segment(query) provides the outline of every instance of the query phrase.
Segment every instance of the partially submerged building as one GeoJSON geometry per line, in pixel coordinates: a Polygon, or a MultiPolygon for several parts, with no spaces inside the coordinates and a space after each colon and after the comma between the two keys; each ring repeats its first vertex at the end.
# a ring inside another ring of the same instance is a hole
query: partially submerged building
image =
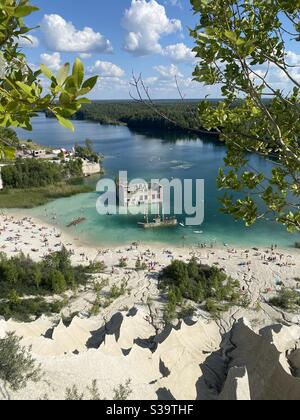
{"type": "Polygon", "coordinates": [[[140,206],[161,205],[163,204],[163,188],[159,183],[152,184],[148,184],[144,182],[138,183],[132,183],[124,182],[120,181],[119,190],[119,205],[122,207],[136,207],[140,206]]]}

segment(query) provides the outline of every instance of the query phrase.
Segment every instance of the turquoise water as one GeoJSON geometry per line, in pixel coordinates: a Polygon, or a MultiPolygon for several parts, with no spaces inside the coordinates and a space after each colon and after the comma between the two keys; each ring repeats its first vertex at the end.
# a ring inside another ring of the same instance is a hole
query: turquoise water
{"type": "MultiPolygon", "coordinates": [[[[158,178],[205,179],[205,220],[202,226],[190,228],[178,228],[144,231],[138,228],[137,223],[144,217],[122,216],[100,216],[96,211],[96,201],[98,196],[96,192],[58,200],[45,206],[31,210],[30,214],[50,222],[52,217],[56,215],[56,222],[62,229],[71,221],[79,217],[86,217],[86,222],[70,231],[81,239],[96,245],[114,245],[140,241],[144,243],[153,242],[171,244],[193,244],[214,242],[245,246],[265,246],[275,243],[284,247],[292,246],[300,235],[290,235],[280,226],[273,222],[261,221],[251,228],[247,228],[241,223],[219,212],[220,204],[218,200],[221,194],[216,187],[216,177],[225,155],[225,146],[209,138],[197,138],[175,133],[138,134],[125,127],[106,126],[84,121],[75,121],[75,133],[69,132],[52,120],[41,115],[33,119],[33,133],[18,131],[22,138],[30,138],[39,143],[57,148],[62,147],[71,148],[75,142],[82,143],[87,138],[92,140],[97,151],[105,155],[104,166],[108,177],[115,177],[119,170],[127,170],[130,178],[141,177],[147,179],[158,178]],[[194,234],[198,230],[203,231],[203,235],[194,234]]],[[[268,173],[271,169],[271,164],[256,156],[251,156],[251,165],[268,173]]],[[[99,178],[90,178],[87,182],[95,184],[99,178]]]]}

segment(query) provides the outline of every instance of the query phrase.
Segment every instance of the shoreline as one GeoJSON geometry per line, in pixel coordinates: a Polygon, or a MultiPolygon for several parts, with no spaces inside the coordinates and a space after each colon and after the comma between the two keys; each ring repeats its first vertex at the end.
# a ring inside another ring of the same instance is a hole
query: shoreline
{"type": "Polygon", "coordinates": [[[167,249],[169,248],[184,251],[194,249],[195,251],[210,250],[223,251],[227,249],[231,249],[246,250],[250,249],[254,250],[258,249],[260,250],[265,249],[270,250],[273,245],[277,251],[293,253],[294,254],[300,254],[300,249],[294,246],[297,241],[292,242],[289,246],[279,245],[275,243],[271,243],[267,245],[255,244],[246,245],[233,243],[225,244],[218,242],[203,241],[202,244],[206,244],[208,246],[200,247],[201,242],[200,240],[196,243],[192,244],[187,242],[185,247],[175,241],[174,243],[158,241],[131,241],[119,243],[112,243],[98,242],[85,238],[79,233],[76,236],[76,232],[68,232],[67,226],[62,227],[56,223],[53,223],[42,216],[40,217],[30,214],[31,209],[0,209],[0,214],[6,214],[14,217],[21,218],[27,217],[33,219],[37,224],[41,224],[50,228],[54,228],[60,231],[63,237],[65,237],[67,241],[76,241],[82,248],[99,249],[106,249],[117,250],[123,247],[128,247],[135,243],[138,243],[139,247],[148,248],[153,248],[157,250],[167,249]]]}
{"type": "MultiPolygon", "coordinates": [[[[14,217],[19,219],[30,218],[38,225],[40,224],[50,229],[55,229],[61,233],[61,236],[65,242],[74,241],[81,248],[87,248],[91,250],[100,249],[98,250],[110,249],[114,251],[118,250],[123,247],[131,247],[135,242],[130,240],[128,243],[110,244],[89,242],[86,238],[80,238],[80,234],[75,236],[75,232],[69,232],[67,227],[63,228],[54,223],[45,220],[41,217],[32,216],[27,213],[27,209],[0,209],[0,222],[1,220],[1,216],[5,215],[14,217]]],[[[181,252],[184,252],[188,250],[203,251],[207,250],[220,251],[225,251],[233,248],[240,251],[253,250],[264,250],[262,249],[272,250],[272,243],[268,246],[256,245],[258,246],[253,245],[243,246],[236,244],[221,245],[220,243],[215,243],[213,247],[209,245],[205,247],[189,244],[185,246],[179,245],[178,243],[170,244],[172,243],[137,241],[139,248],[152,248],[158,251],[168,249],[174,249],[181,252]]],[[[300,250],[291,245],[288,247],[276,246],[275,250],[279,252],[287,252],[300,255],[300,250]]]]}

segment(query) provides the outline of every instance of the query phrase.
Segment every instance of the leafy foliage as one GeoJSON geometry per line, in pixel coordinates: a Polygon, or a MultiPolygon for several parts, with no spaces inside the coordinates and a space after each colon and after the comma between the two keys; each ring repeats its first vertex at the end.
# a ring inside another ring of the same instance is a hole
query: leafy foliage
{"type": "Polygon", "coordinates": [[[75,148],[76,157],[83,159],[89,160],[89,161],[97,163],[100,161],[100,156],[93,150],[92,141],[88,139],[86,139],[85,142],[85,146],[82,146],[76,145],[75,148]]]}
{"type": "MultiPolygon", "coordinates": [[[[97,380],[93,380],[92,384],[86,388],[88,394],[81,393],[76,385],[74,385],[70,388],[66,388],[66,394],[65,399],[68,401],[80,401],[84,400],[97,401],[104,400],[106,399],[101,397],[98,385],[97,380]]],[[[121,384],[113,390],[113,401],[123,401],[128,400],[132,393],[131,384],[131,380],[127,380],[125,384],[121,384]]]]}
{"type": "Polygon", "coordinates": [[[207,129],[217,130],[229,149],[225,160],[226,170],[220,170],[218,183],[220,188],[240,193],[238,199],[235,194],[225,194],[223,201],[223,211],[232,215],[237,219],[243,219],[248,226],[252,225],[260,218],[265,217],[276,220],[292,232],[300,230],[299,194],[300,196],[299,110],[300,84],[295,75],[295,71],[287,50],[286,41],[299,42],[300,22],[299,10],[300,4],[299,0],[292,1],[278,0],[267,1],[263,0],[248,1],[234,0],[211,1],[207,0],[191,0],[194,11],[199,17],[199,22],[191,33],[196,43],[194,50],[200,60],[194,72],[194,79],[204,84],[220,86],[224,100],[214,107],[207,100],[199,105],[200,124],[207,129]],[[265,175],[249,165],[247,152],[254,152],[274,162],[274,167],[270,176],[265,175]],[[275,71],[289,87],[285,90],[280,89],[269,74],[275,71]]]}
{"type": "Polygon", "coordinates": [[[0,294],[1,298],[0,307],[0,314],[6,318],[13,317],[30,320],[30,315],[37,317],[43,314],[58,313],[62,308],[62,303],[59,301],[48,303],[41,297],[51,294],[61,294],[70,289],[75,290],[79,285],[86,284],[88,277],[83,266],[72,267],[69,253],[64,247],[61,250],[48,255],[40,262],[36,262],[22,254],[18,256],[8,259],[4,254],[0,254],[0,294]],[[34,298],[27,299],[26,296],[38,296],[34,298]]]}
{"type": "Polygon", "coordinates": [[[299,294],[295,291],[284,288],[282,288],[278,295],[268,301],[273,306],[278,307],[284,310],[291,311],[295,310],[300,309],[300,298],[299,294]]]}
{"type": "Polygon", "coordinates": [[[119,261],[118,267],[121,268],[126,268],[128,265],[127,259],[122,257],[119,261]]]}
{"type": "MultiPolygon", "coordinates": [[[[89,102],[85,97],[94,87],[97,82],[97,76],[84,81],[84,66],[78,57],[71,70],[69,63],[64,64],[56,75],[43,64],[37,71],[30,68],[22,51],[19,46],[20,40],[26,38],[31,30],[24,23],[23,19],[39,9],[28,0],[1,0],[0,17],[0,127],[21,127],[28,130],[32,129],[30,119],[34,112],[45,109],[51,111],[63,126],[73,130],[73,125],[68,119],[80,109],[82,103],[89,102]],[[41,80],[42,76],[48,83],[49,87],[45,94],[41,80]]],[[[11,145],[2,139],[0,143],[0,154],[10,158],[11,145]]]]}
{"type": "Polygon", "coordinates": [[[82,167],[82,162],[79,158],[65,163],[59,164],[37,159],[22,159],[18,158],[14,165],[9,165],[2,168],[2,178],[4,187],[9,189],[13,188],[20,189],[44,187],[45,186],[55,184],[71,177],[78,177],[83,176],[82,167]]]}
{"type": "Polygon", "coordinates": [[[62,249],[46,256],[42,262],[35,262],[29,257],[22,254],[18,256],[9,259],[3,254],[0,255],[0,275],[1,279],[0,286],[0,294],[2,297],[8,294],[12,288],[20,295],[24,294],[29,295],[33,295],[44,292],[57,293],[61,293],[75,285],[84,284],[87,280],[84,267],[72,267],[69,252],[63,247],[62,249]]]}
{"type": "Polygon", "coordinates": [[[130,101],[124,102],[120,101],[116,102],[101,102],[93,101],[91,104],[83,105],[80,111],[77,112],[76,117],[79,119],[83,119],[100,122],[102,124],[122,125],[126,124],[129,128],[145,130],[160,130],[177,131],[180,129],[187,131],[197,131],[199,128],[198,102],[194,101],[181,102],[175,101],[155,101],[155,109],[151,109],[147,105],[130,101]]]}
{"type": "Polygon", "coordinates": [[[48,302],[44,297],[40,297],[29,299],[21,299],[15,291],[12,291],[10,295],[8,300],[2,300],[0,303],[0,314],[6,319],[13,319],[20,322],[30,322],[34,319],[41,317],[43,315],[47,316],[51,316],[54,314],[59,314],[65,306],[66,302],[63,300],[56,300],[52,302],[48,302]]]}
{"type": "MultiPolygon", "coordinates": [[[[176,316],[176,310],[178,306],[183,306],[183,309],[187,309],[185,305],[184,299],[198,303],[202,303],[206,302],[206,308],[210,313],[215,313],[223,311],[227,309],[227,304],[239,304],[240,296],[238,293],[239,283],[230,278],[216,267],[211,267],[198,264],[196,259],[192,258],[188,265],[182,261],[176,260],[163,270],[160,277],[161,285],[162,289],[167,292],[168,300],[168,304],[166,310],[166,320],[170,321],[176,316]]],[[[191,309],[188,305],[188,311],[183,310],[182,313],[191,312],[191,309]]]]}
{"type": "Polygon", "coordinates": [[[135,267],[136,271],[146,271],[148,268],[146,263],[139,258],[138,258],[136,262],[136,263],[135,267]]]}
{"type": "Polygon", "coordinates": [[[40,368],[32,357],[29,349],[21,346],[21,338],[16,337],[13,333],[8,333],[6,337],[0,340],[0,379],[4,384],[2,392],[4,398],[9,398],[9,394],[7,390],[7,386],[14,392],[26,387],[28,381],[38,382],[41,378],[41,373],[40,368]]]}

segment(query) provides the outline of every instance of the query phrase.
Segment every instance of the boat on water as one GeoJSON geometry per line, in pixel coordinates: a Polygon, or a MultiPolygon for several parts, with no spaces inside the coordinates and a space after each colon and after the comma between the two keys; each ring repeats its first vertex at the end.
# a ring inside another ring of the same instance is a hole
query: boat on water
{"type": "Polygon", "coordinates": [[[204,233],[203,231],[194,231],[195,234],[200,235],[204,233]]]}
{"type": "Polygon", "coordinates": [[[152,229],[168,227],[177,227],[178,225],[178,221],[176,217],[166,217],[164,211],[163,203],[158,203],[158,209],[157,216],[153,221],[149,221],[149,213],[145,207],[144,222],[139,222],[138,225],[140,228],[147,229],[152,229]]]}
{"type": "Polygon", "coordinates": [[[167,227],[176,227],[178,226],[178,222],[176,218],[169,218],[157,217],[151,222],[147,221],[138,223],[138,226],[144,229],[160,228],[167,227]]]}
{"type": "Polygon", "coordinates": [[[185,227],[184,223],[179,223],[180,226],[185,228],[185,227]]]}
{"type": "Polygon", "coordinates": [[[76,219],[72,221],[72,222],[67,225],[68,228],[74,227],[79,225],[85,222],[86,220],[86,218],[82,217],[77,219],[76,219]]]}

